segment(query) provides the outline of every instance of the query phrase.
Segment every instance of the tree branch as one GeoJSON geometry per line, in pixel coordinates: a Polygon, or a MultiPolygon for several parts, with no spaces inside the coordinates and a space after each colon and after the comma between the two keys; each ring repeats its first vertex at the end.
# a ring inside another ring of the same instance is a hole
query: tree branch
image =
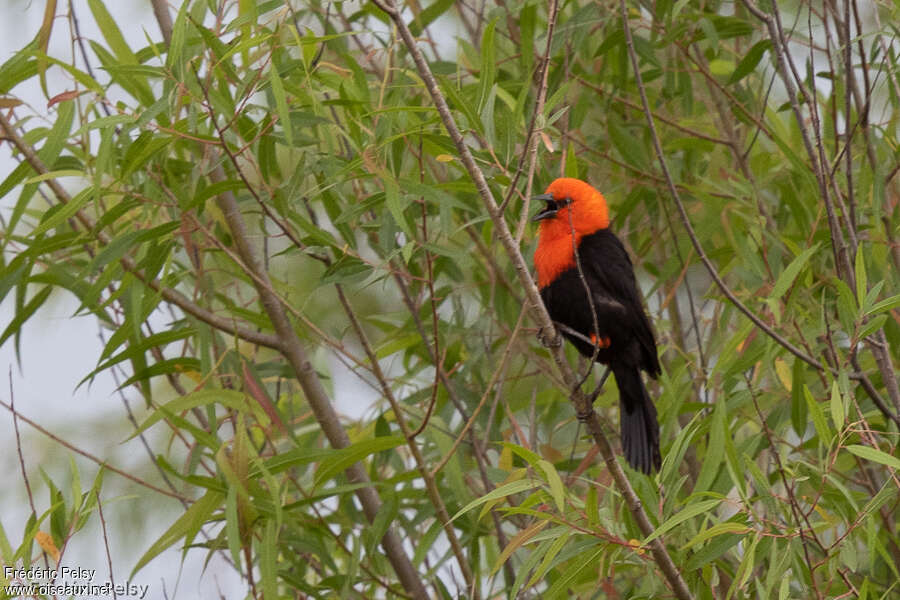
{"type": "MultiPolygon", "coordinates": [[[[157,280],[147,278],[130,257],[124,256],[118,260],[123,268],[158,293],[167,301],[179,307],[186,313],[215,328],[249,342],[273,349],[280,349],[280,343],[277,337],[238,325],[198,305],[176,290],[167,287],[157,280]]],[[[4,115],[0,113],[0,126],[6,137],[24,156],[29,165],[40,175],[46,175],[49,170],[32,147],[19,136],[15,129],[4,115]]],[[[96,229],[94,221],[79,209],[73,216],[84,229],[92,233],[101,244],[108,245],[111,240],[107,234],[96,229]]],[[[63,204],[69,204],[71,197],[54,177],[45,181],[58,201],[63,204]]]]}

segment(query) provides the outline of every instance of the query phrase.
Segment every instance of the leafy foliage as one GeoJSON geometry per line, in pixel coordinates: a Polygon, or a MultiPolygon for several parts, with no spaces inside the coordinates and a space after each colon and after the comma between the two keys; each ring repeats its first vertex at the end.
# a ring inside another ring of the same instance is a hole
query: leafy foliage
{"type": "MultiPolygon", "coordinates": [[[[665,373],[653,387],[662,426],[664,466],[654,478],[628,472],[656,532],[644,536],[579,426],[547,352],[537,340],[514,272],[407,48],[376,4],[185,1],[161,42],[126,39],[101,0],[87,2],[102,35],[84,54],[96,77],[70,59],[46,56],[53,20],[46,20],[39,39],[0,65],[6,137],[20,163],[0,184],[0,196],[15,199],[4,221],[0,296],[14,296],[16,313],[0,340],[17,345],[22,326],[57,288],[66,290],[113,332],[89,377],[125,368],[128,387],[153,408],[139,429],[168,427],[191,458],[176,468],[160,447],[160,466],[190,490],[193,502],[135,566],[137,570],[169,546],[225,553],[246,578],[249,596],[390,597],[403,593],[391,560],[378,546],[385,534],[397,530],[422,581],[445,597],[661,597],[671,594],[645,545],[661,536],[696,598],[891,597],[900,579],[897,355],[900,344],[897,150],[898,82],[892,29],[896,10],[877,4],[831,6],[666,2],[628,4],[626,32],[619,4],[567,2],[555,13],[543,3],[411,3],[404,13],[512,231],[523,232],[522,253],[531,256],[528,194],[560,175],[583,177],[602,189],[611,205],[614,227],[632,253],[660,339],[665,373]],[[339,448],[306,383],[315,379],[331,396],[354,373],[375,390],[376,403],[343,420],[349,445],[339,448]],[[16,96],[17,85],[50,74],[67,76],[67,92],[48,94],[49,122],[40,121],[16,96]],[[288,338],[271,311],[274,297],[310,358],[301,373],[291,365],[288,338]],[[660,171],[641,96],[646,95],[670,177],[685,207],[682,217],[660,171]],[[347,470],[360,463],[382,502],[372,515],[355,498],[368,485],[347,470]],[[247,229],[237,230],[222,198],[233,198],[247,229]],[[642,81],[635,78],[627,41],[631,38],[642,81]],[[546,96],[540,95],[543,59],[548,63],[546,96]],[[777,335],[753,324],[743,307],[777,335]]],[[[15,551],[1,534],[4,563],[30,562],[36,526],[49,516],[57,545],[80,528],[53,522],[66,503],[53,491],[50,508],[29,527],[27,544],[15,551]]],[[[615,430],[617,392],[609,382],[595,407],[615,430]]],[[[71,499],[88,512],[96,501],[96,489],[71,499]]]]}

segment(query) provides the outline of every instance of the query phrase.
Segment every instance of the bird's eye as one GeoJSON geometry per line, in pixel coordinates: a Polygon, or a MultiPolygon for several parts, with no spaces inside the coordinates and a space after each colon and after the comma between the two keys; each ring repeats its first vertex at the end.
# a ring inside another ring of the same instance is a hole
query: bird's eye
{"type": "Polygon", "coordinates": [[[558,207],[562,207],[571,204],[572,201],[570,197],[566,197],[562,199],[560,199],[557,203],[558,207]]]}

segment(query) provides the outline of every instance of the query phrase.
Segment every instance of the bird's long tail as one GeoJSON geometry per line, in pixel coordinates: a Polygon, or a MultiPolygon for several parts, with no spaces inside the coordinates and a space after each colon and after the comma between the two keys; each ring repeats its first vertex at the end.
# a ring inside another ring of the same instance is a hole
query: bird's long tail
{"type": "Polygon", "coordinates": [[[620,393],[620,426],[622,446],[626,460],[633,468],[647,474],[660,467],[661,461],[659,446],[659,428],[656,409],[650,398],[637,368],[623,365],[615,365],[613,371],[620,393]]]}

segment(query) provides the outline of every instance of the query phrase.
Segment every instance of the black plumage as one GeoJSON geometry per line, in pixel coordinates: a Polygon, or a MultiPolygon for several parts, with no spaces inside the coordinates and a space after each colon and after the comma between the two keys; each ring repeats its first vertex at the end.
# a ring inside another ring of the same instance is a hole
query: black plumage
{"type": "MultiPolygon", "coordinates": [[[[578,255],[584,276],[583,282],[576,267],[568,268],[541,289],[541,295],[552,319],[589,338],[595,333],[604,345],[596,350],[596,361],[610,366],[620,392],[620,425],[623,450],[628,464],[646,474],[660,467],[659,432],[656,409],[646,390],[640,374],[641,369],[654,379],[661,373],[653,330],[642,303],[630,258],[620,240],[607,228],[582,237],[578,246],[578,255]],[[596,315],[596,331],[587,292],[586,282],[596,315]]],[[[563,335],[586,357],[594,356],[595,348],[584,340],[563,331],[563,335]]]]}

